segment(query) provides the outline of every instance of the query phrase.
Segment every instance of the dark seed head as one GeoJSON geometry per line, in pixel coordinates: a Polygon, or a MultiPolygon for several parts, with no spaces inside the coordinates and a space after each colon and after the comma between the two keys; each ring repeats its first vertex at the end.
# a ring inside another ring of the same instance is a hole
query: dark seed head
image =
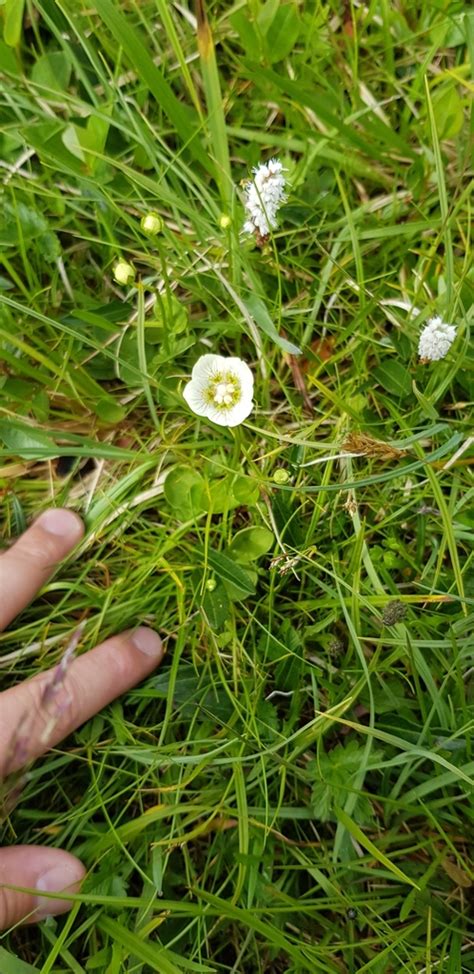
{"type": "Polygon", "coordinates": [[[403,620],[407,612],[407,606],[399,601],[395,600],[386,605],[383,611],[382,617],[383,625],[386,626],[392,626],[403,620]]]}

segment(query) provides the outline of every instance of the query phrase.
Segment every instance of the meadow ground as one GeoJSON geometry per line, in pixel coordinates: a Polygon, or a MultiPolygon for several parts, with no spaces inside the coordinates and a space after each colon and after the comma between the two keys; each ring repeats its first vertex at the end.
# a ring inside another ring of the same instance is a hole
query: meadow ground
{"type": "Polygon", "coordinates": [[[0,639],[2,688],[58,661],[79,622],[84,622],[81,649],[140,621],[157,626],[167,643],[167,657],[156,675],[107,709],[31,769],[17,806],[3,822],[1,839],[60,845],[81,855],[90,872],[69,916],[5,934],[0,945],[1,974],[138,974],[179,972],[373,974],[458,974],[474,970],[474,946],[468,920],[472,896],[472,758],[473,500],[470,413],[474,383],[468,319],[474,302],[469,181],[474,15],[463,2],[209,2],[207,22],[201,6],[157,0],[5,0],[1,52],[0,471],[5,545],[48,504],[71,505],[87,519],[87,539],[38,599],[0,639]],[[192,414],[181,394],[198,356],[209,352],[241,356],[255,377],[255,409],[242,426],[223,428],[192,414]],[[286,167],[288,198],[267,241],[243,234],[245,182],[254,166],[275,157],[286,167]],[[457,325],[457,337],[444,360],[424,364],[418,360],[419,331],[433,314],[457,325]],[[112,276],[118,257],[133,264],[136,283],[122,286],[112,276]],[[152,210],[162,219],[160,233],[150,237],[139,221],[152,210]]]}

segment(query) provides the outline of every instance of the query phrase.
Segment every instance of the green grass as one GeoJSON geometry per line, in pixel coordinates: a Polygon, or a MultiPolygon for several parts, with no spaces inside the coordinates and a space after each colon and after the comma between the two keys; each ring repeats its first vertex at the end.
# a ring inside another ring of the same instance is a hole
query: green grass
{"type": "Polygon", "coordinates": [[[474,968],[468,916],[472,897],[472,637],[474,617],[471,410],[474,376],[468,328],[474,302],[469,174],[474,22],[468,3],[422,2],[209,3],[200,13],[200,41],[193,6],[149,0],[26,0],[23,22],[11,1],[2,7],[7,44],[1,43],[0,469],[5,541],[16,535],[31,516],[52,503],[72,506],[86,518],[88,534],[80,551],[0,640],[2,654],[1,687],[55,663],[78,620],[85,620],[83,647],[142,620],[159,628],[168,654],[157,674],[103,712],[32,769],[21,799],[3,828],[2,841],[43,842],[74,850],[89,867],[87,882],[70,916],[6,934],[1,944],[13,974],[185,972],[370,974],[461,974],[474,968]],[[198,355],[210,350],[242,356],[254,370],[256,408],[246,424],[235,431],[214,427],[190,414],[180,393],[198,355]],[[277,232],[262,249],[242,237],[242,183],[254,165],[273,156],[285,163],[290,189],[277,232]],[[416,345],[421,323],[437,312],[459,329],[448,358],[434,365],[419,365],[416,345]],[[267,528],[268,549],[245,565],[232,538],[248,526],[267,528]],[[138,287],[123,289],[113,282],[112,265],[119,255],[135,264],[138,287]],[[151,209],[161,213],[164,232],[150,240],[140,228],[140,218],[151,209]],[[343,449],[348,436],[370,438],[357,458],[343,449]],[[69,473],[58,474],[57,457],[73,458],[69,473]],[[302,349],[291,359],[284,340],[302,349]],[[90,456],[97,467],[80,473],[90,456]]]}

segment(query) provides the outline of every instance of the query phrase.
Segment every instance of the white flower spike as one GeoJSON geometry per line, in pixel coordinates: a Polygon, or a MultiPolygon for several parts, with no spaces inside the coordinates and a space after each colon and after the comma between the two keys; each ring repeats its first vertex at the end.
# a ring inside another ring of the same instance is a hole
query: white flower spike
{"type": "Polygon", "coordinates": [[[437,361],[443,359],[446,355],[456,336],[456,327],[452,325],[445,323],[440,316],[435,316],[429,320],[423,329],[420,335],[418,349],[419,355],[422,360],[433,361],[437,361]]]}
{"type": "Polygon", "coordinates": [[[243,422],[253,409],[253,375],[247,364],[238,357],[225,357],[214,354],[205,354],[199,358],[193,368],[191,378],[183,391],[183,395],[191,410],[198,415],[206,418],[221,426],[234,427],[243,422]]]}
{"type": "Polygon", "coordinates": [[[247,185],[245,191],[245,202],[246,220],[243,227],[244,232],[257,234],[264,238],[269,235],[271,229],[277,228],[277,211],[286,199],[284,169],[282,163],[276,159],[272,159],[267,163],[261,164],[253,169],[254,177],[247,185]]]}

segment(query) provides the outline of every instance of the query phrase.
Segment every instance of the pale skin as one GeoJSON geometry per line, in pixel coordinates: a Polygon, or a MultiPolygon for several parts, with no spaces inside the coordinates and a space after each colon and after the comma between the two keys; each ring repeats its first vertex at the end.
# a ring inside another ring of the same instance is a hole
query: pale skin
{"type": "MultiPolygon", "coordinates": [[[[15,747],[15,730],[20,731],[28,714],[28,762],[57,744],[111,701],[148,676],[162,659],[161,639],[152,629],[141,626],[108,639],[88,652],[73,659],[69,665],[54,700],[58,716],[54,720],[44,718],[44,691],[54,678],[54,671],[41,672],[31,679],[10,688],[0,694],[0,782],[5,775],[18,770],[25,759],[24,747],[15,747]]],[[[46,916],[59,914],[71,908],[72,902],[60,898],[60,893],[78,893],[85,875],[84,865],[71,854],[60,849],[28,845],[0,848],[0,931],[20,922],[36,922],[46,916]],[[24,887],[37,891],[33,893],[20,892],[13,887],[24,887]],[[40,894],[47,891],[49,897],[40,894]]],[[[5,628],[29,603],[83,536],[84,528],[79,516],[64,509],[51,509],[40,516],[8,551],[0,555],[0,630],[5,628]]]]}

